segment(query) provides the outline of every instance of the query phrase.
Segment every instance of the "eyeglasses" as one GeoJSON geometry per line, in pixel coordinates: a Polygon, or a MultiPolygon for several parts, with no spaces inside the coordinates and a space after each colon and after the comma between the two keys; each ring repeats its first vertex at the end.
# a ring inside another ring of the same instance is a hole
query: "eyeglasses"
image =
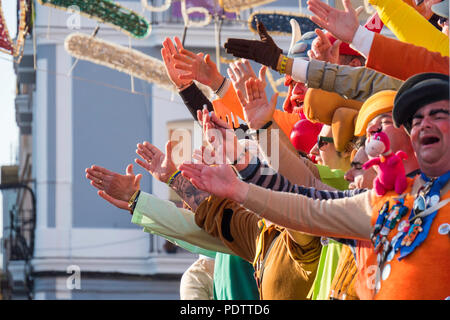
{"type": "Polygon", "coordinates": [[[318,136],[317,145],[318,145],[318,149],[320,149],[325,145],[329,143],[333,143],[334,141],[332,137],[318,136]]]}

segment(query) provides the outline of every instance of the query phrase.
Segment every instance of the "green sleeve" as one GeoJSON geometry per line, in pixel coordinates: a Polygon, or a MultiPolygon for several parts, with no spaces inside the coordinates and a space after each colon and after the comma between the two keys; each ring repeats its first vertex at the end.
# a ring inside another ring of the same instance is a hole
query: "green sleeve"
{"type": "Polygon", "coordinates": [[[344,179],[345,172],[343,170],[337,169],[330,169],[326,166],[320,165],[316,165],[317,168],[319,172],[320,178],[322,182],[339,190],[344,190],[348,189],[349,183],[349,182],[344,179]]]}

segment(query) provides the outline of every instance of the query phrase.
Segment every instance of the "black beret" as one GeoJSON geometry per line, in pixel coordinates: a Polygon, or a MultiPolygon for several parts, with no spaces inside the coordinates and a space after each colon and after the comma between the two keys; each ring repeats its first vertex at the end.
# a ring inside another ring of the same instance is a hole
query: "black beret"
{"type": "Polygon", "coordinates": [[[422,107],[431,103],[443,100],[449,100],[449,76],[441,73],[422,73],[413,76],[406,80],[399,89],[395,97],[393,110],[392,112],[394,124],[397,128],[403,125],[409,133],[410,131],[412,118],[417,111],[422,107]]]}

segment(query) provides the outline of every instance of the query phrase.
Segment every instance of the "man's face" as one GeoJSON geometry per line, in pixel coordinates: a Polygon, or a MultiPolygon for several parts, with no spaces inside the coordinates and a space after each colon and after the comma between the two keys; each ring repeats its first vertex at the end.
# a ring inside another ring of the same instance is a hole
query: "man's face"
{"type": "Polygon", "coordinates": [[[444,170],[450,168],[450,131],[449,108],[449,100],[443,100],[426,105],[419,109],[414,115],[412,120],[410,136],[413,148],[420,166],[423,171],[427,174],[427,168],[444,170]]]}
{"type": "Polygon", "coordinates": [[[366,145],[370,140],[372,135],[378,131],[382,131],[387,134],[391,145],[391,149],[394,153],[400,150],[406,151],[410,148],[405,148],[406,145],[410,147],[411,143],[410,139],[406,132],[401,128],[395,128],[393,123],[392,114],[391,112],[388,113],[380,114],[371,120],[368,124],[366,131],[366,145]]]}
{"type": "Polygon", "coordinates": [[[350,182],[349,189],[373,188],[373,181],[376,177],[377,173],[372,167],[366,170],[362,170],[362,165],[369,160],[365,150],[364,146],[361,146],[356,153],[351,163],[351,167],[346,173],[344,177],[346,180],[350,182]]]}
{"type": "MultiPolygon", "coordinates": [[[[317,143],[313,147],[310,152],[310,154],[314,155],[316,160],[318,164],[327,166],[331,169],[342,169],[343,158],[340,157],[335,148],[334,143],[330,142],[324,142],[320,149],[317,143]]],[[[319,136],[328,137],[332,137],[331,126],[324,125],[320,131],[319,136]]]]}
{"type": "Polygon", "coordinates": [[[302,111],[303,103],[307,88],[304,83],[294,81],[289,75],[286,75],[285,80],[285,86],[289,87],[288,91],[288,95],[284,103],[283,108],[286,112],[291,113],[300,113],[302,111]]]}

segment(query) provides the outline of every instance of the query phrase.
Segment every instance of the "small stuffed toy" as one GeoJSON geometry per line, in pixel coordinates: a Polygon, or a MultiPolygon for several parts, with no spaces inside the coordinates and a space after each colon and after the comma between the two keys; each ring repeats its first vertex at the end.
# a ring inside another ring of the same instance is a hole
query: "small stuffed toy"
{"type": "Polygon", "coordinates": [[[406,188],[407,184],[405,171],[402,160],[407,159],[407,154],[400,150],[394,154],[390,149],[390,142],[388,137],[385,133],[380,131],[371,136],[370,139],[365,148],[367,155],[374,158],[363,164],[362,168],[365,170],[376,164],[379,168],[378,175],[374,181],[373,186],[378,196],[384,195],[387,191],[394,190],[397,194],[402,194],[406,188]]]}

